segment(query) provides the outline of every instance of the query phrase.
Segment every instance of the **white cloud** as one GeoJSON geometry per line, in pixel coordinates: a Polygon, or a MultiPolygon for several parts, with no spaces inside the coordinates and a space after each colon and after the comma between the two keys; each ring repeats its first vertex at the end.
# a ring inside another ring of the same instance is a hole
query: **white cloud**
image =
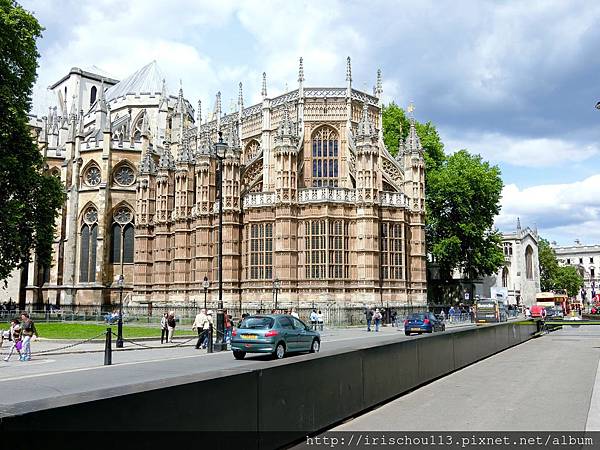
{"type": "Polygon", "coordinates": [[[497,133],[468,133],[459,138],[455,137],[444,139],[446,151],[453,152],[465,148],[471,152],[479,154],[494,163],[505,163],[525,167],[559,167],[560,165],[581,162],[596,156],[600,155],[600,147],[596,144],[584,144],[557,138],[525,138],[508,136],[497,133]]]}
{"type": "Polygon", "coordinates": [[[521,190],[515,184],[505,185],[502,194],[502,209],[496,220],[496,225],[503,230],[512,230],[516,225],[517,217],[520,217],[522,225],[532,227],[536,224],[542,236],[562,240],[571,240],[579,237],[590,243],[596,241],[600,238],[600,173],[578,182],[566,184],[551,184],[535,186],[521,190]]]}

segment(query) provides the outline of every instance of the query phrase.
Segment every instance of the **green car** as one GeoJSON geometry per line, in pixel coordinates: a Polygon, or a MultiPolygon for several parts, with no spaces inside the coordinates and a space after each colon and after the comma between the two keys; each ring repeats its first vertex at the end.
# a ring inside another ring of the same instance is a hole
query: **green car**
{"type": "Polygon", "coordinates": [[[261,353],[272,354],[278,359],[284,358],[285,353],[307,351],[313,353],[320,351],[320,335],[295,316],[273,314],[271,315],[254,315],[244,318],[239,326],[232,331],[231,348],[235,359],[243,359],[247,353],[261,353]]]}

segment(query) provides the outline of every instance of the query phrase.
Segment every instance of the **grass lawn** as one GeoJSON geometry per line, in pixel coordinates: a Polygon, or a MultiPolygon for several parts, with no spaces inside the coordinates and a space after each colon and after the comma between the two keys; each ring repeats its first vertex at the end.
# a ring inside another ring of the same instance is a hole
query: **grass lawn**
{"type": "MultiPolygon", "coordinates": [[[[94,337],[106,330],[109,325],[95,324],[73,323],[52,323],[36,322],[36,327],[41,338],[52,339],[86,339],[94,337]]],[[[156,327],[152,327],[130,326],[124,323],[123,328],[123,334],[125,338],[152,337],[156,337],[160,338],[160,328],[156,327]]],[[[117,328],[116,324],[110,327],[116,334],[117,328]]],[[[181,334],[176,327],[174,335],[181,334]]],[[[192,333],[188,329],[186,334],[192,333]]]]}

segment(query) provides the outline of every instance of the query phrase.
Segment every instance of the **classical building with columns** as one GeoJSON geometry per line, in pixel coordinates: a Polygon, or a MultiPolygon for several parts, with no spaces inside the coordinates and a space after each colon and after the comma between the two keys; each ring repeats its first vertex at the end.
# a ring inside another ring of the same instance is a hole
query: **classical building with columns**
{"type": "Polygon", "coordinates": [[[48,170],[63,181],[68,197],[58,220],[52,267],[43,267],[34,261],[21,273],[21,303],[107,305],[119,301],[115,281],[123,273],[126,304],[189,305],[203,299],[203,278],[210,280],[209,299],[216,300],[218,281],[218,163],[214,146],[223,138],[223,285],[225,306],[252,305],[271,300],[274,279],[280,279],[279,302],[281,306],[390,304],[395,305],[423,305],[426,301],[424,210],[424,153],[412,120],[407,139],[400,142],[397,158],[392,155],[383,143],[380,71],[372,95],[353,88],[349,57],[343,87],[305,87],[304,68],[300,58],[297,89],[274,97],[268,96],[266,75],[262,81],[262,102],[246,107],[240,82],[237,111],[223,115],[218,92],[213,113],[203,119],[200,101],[196,113],[179,88],[178,95],[170,95],[155,61],[120,82],[90,70],[74,69],[52,86],[60,102],[46,117],[30,119],[40,148],[47,159],[48,170]]]}

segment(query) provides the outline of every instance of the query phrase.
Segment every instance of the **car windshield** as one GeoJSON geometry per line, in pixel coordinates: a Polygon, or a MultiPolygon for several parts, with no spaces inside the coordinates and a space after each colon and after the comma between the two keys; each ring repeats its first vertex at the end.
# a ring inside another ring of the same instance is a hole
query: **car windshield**
{"type": "Polygon", "coordinates": [[[274,321],[271,317],[247,317],[241,322],[239,329],[268,329],[272,328],[274,321]]]}
{"type": "Polygon", "coordinates": [[[410,320],[423,320],[428,317],[424,314],[410,314],[407,319],[410,320]]]}

